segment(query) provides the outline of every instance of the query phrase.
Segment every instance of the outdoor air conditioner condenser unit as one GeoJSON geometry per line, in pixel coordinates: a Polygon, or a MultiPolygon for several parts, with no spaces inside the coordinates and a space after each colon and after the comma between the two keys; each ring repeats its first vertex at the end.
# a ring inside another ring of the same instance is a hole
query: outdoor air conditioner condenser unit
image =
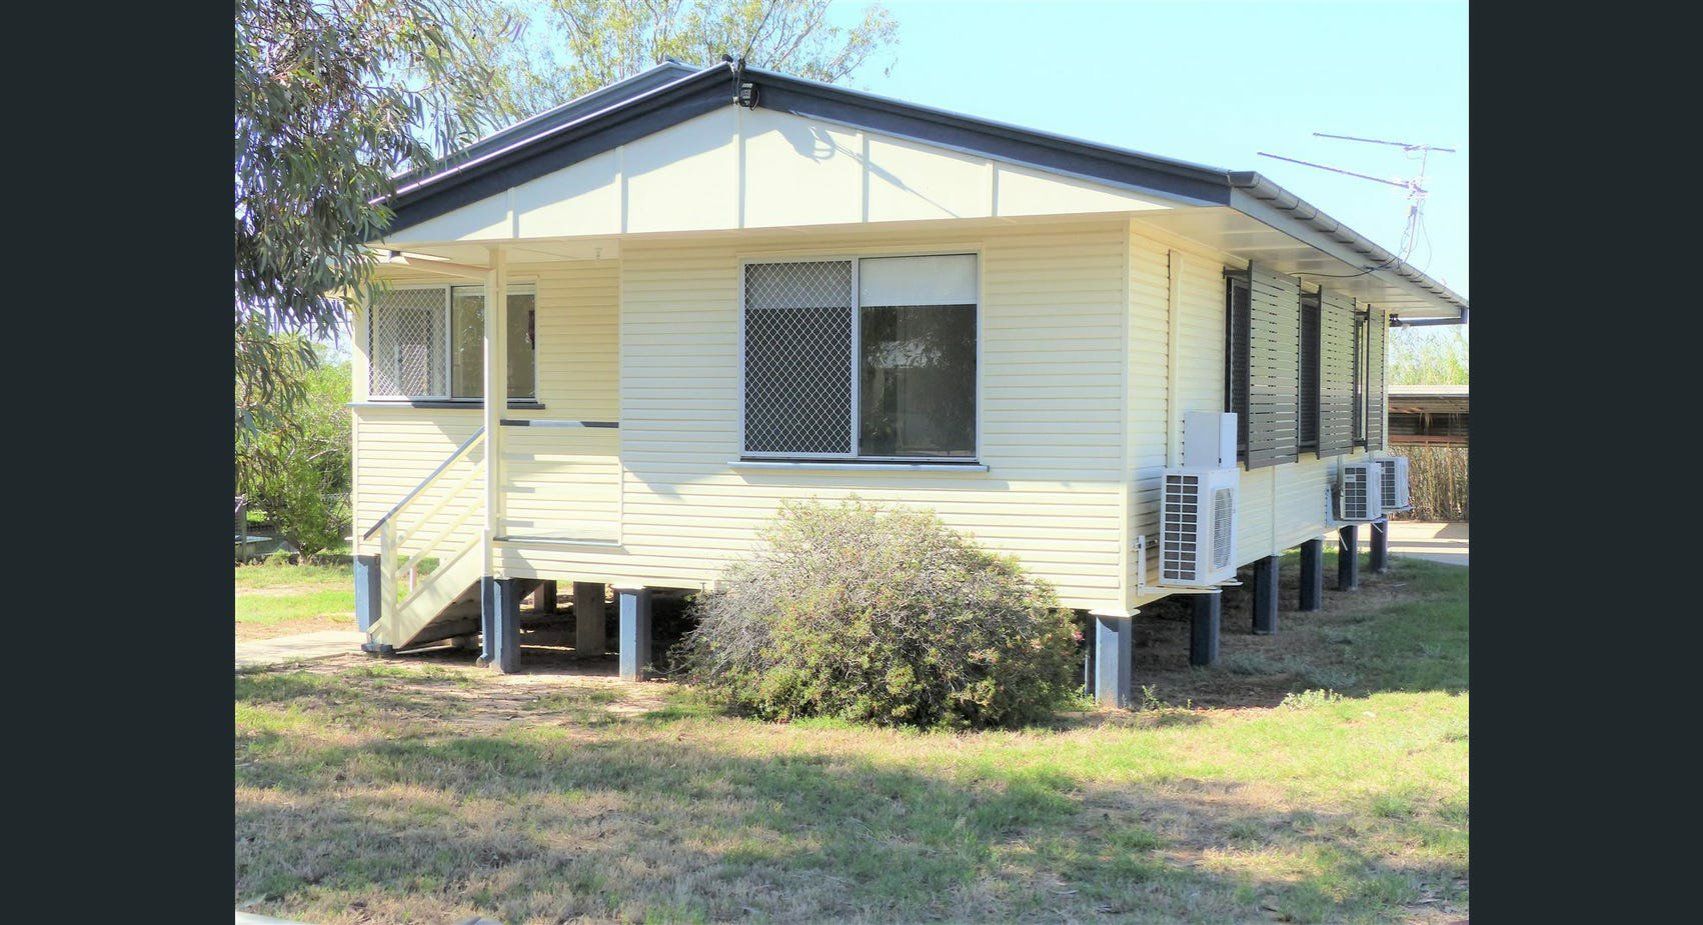
{"type": "Polygon", "coordinates": [[[1163,476],[1161,512],[1160,586],[1209,587],[1234,578],[1236,571],[1235,544],[1235,525],[1239,471],[1235,468],[1219,469],[1182,467],[1165,469],[1163,476]]]}
{"type": "Polygon", "coordinates": [[[1380,467],[1380,498],[1382,502],[1382,508],[1385,513],[1410,510],[1412,506],[1409,485],[1409,461],[1406,457],[1396,456],[1383,456],[1372,461],[1380,467]]]}
{"type": "Polygon", "coordinates": [[[1375,461],[1363,460],[1340,463],[1335,496],[1335,515],[1338,522],[1351,523],[1371,522],[1381,519],[1385,515],[1381,501],[1382,469],[1375,461]]]}

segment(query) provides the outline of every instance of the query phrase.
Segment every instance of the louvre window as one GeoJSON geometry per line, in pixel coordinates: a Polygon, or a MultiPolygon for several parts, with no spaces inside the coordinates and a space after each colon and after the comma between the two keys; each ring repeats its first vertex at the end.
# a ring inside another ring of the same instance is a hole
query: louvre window
{"type": "MultiPolygon", "coordinates": [[[[368,397],[384,399],[477,399],[483,396],[483,316],[484,296],[482,287],[415,287],[386,290],[375,299],[369,310],[368,397]]],[[[536,297],[530,287],[515,287],[508,292],[508,397],[531,398],[536,396],[536,297]]]]}
{"type": "Polygon", "coordinates": [[[1239,461],[1246,462],[1248,446],[1248,410],[1249,388],[1248,346],[1250,334],[1250,301],[1248,280],[1243,275],[1231,275],[1227,277],[1226,298],[1226,383],[1225,387],[1226,405],[1225,410],[1237,414],[1237,448],[1239,461]]]}
{"type": "Polygon", "coordinates": [[[1319,368],[1317,453],[1322,457],[1348,453],[1353,447],[1357,416],[1356,405],[1358,372],[1355,346],[1357,329],[1354,299],[1326,289],[1319,294],[1319,368]]]}
{"type": "Polygon", "coordinates": [[[1298,282],[1291,276],[1254,264],[1246,273],[1230,277],[1227,332],[1229,409],[1238,413],[1239,455],[1250,469],[1298,460],[1298,424],[1300,397],[1300,295],[1298,282]]]}
{"type": "Polygon", "coordinates": [[[1366,409],[1365,443],[1370,450],[1381,450],[1385,448],[1386,376],[1386,359],[1388,330],[1387,313],[1374,307],[1367,316],[1366,409]]]}
{"type": "Polygon", "coordinates": [[[1345,453],[1367,442],[1369,422],[1372,445],[1381,446],[1387,319],[1383,312],[1373,309],[1372,322],[1353,299],[1325,288],[1317,293],[1302,293],[1295,277],[1255,263],[1246,271],[1226,273],[1226,409],[1238,415],[1238,456],[1250,469],[1297,461],[1302,451],[1313,452],[1322,457],[1345,453]]]}
{"type": "Polygon", "coordinates": [[[811,457],[910,460],[973,459],[976,440],[976,259],[972,254],[747,264],[745,268],[744,453],[756,457],[811,457]]]}

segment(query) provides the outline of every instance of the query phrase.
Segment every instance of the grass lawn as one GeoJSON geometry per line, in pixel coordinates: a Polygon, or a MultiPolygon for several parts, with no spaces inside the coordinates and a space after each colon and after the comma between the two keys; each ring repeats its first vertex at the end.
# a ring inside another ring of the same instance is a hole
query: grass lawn
{"type": "MultiPolygon", "coordinates": [[[[471,667],[471,653],[443,651],[379,662],[351,654],[295,668],[239,673],[236,684],[236,903],[246,911],[316,922],[449,922],[480,913],[505,922],[1080,920],[1101,917],[1140,922],[1451,922],[1468,916],[1467,570],[1400,560],[1352,595],[1327,591],[1324,613],[1282,613],[1279,636],[1252,637],[1240,601],[1226,604],[1222,664],[1206,670],[1186,668],[1186,610],[1158,606],[1138,617],[1137,681],[1148,685],[1145,711],[1070,713],[1051,726],[999,733],[930,734],[869,730],[826,721],[773,725],[721,715],[675,684],[623,685],[542,649],[526,651],[527,674],[504,677],[471,667]]],[[[1294,567],[1287,568],[1284,606],[1293,606],[1294,567]]]]}
{"type": "Polygon", "coordinates": [[[352,565],[290,565],[264,561],[235,567],[236,596],[235,601],[236,639],[244,641],[326,629],[355,629],[352,565]]]}

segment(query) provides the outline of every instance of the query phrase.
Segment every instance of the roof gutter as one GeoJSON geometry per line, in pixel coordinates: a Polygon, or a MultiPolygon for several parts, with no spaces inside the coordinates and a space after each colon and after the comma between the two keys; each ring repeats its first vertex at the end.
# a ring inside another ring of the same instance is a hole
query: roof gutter
{"type": "Polygon", "coordinates": [[[1256,218],[1266,219],[1261,214],[1280,219],[1285,224],[1298,224],[1314,233],[1303,241],[1352,265],[1361,265],[1368,274],[1392,276],[1406,288],[1455,306],[1461,312],[1458,319],[1416,319],[1402,323],[1408,325],[1462,324],[1467,323],[1468,305],[1465,299],[1368,239],[1256,172],[1228,172],[1227,177],[1234,190],[1232,206],[1256,218]],[[1359,258],[1353,259],[1343,256],[1344,251],[1359,258]]]}
{"type": "Polygon", "coordinates": [[[759,85],[760,107],[829,121],[985,157],[1001,159],[1100,182],[1110,182],[1196,205],[1226,205],[1231,191],[1224,170],[1003,123],[747,66],[743,76],[759,85]]]}
{"type": "MultiPolygon", "coordinates": [[[[437,187],[451,184],[454,204],[431,209],[434,216],[503,190],[485,189],[475,182],[521,160],[539,163],[539,156],[595,135],[608,135],[594,146],[600,150],[612,148],[650,130],[643,117],[676,104],[699,103],[705,111],[726,103],[725,87],[713,94],[697,92],[701,84],[708,90],[710,78],[730,72],[728,64],[718,63],[640,94],[622,100],[536,134],[528,135],[507,145],[414,180],[388,196],[374,199],[373,204],[383,203],[397,212],[393,227],[403,227],[412,222],[403,220],[403,213],[411,204],[430,197],[444,197],[437,187]],[[621,126],[638,127],[625,133],[619,132],[621,126]]],[[[516,181],[512,172],[502,188],[516,181]]],[[[535,171],[538,176],[549,172],[548,168],[535,171]]]]}

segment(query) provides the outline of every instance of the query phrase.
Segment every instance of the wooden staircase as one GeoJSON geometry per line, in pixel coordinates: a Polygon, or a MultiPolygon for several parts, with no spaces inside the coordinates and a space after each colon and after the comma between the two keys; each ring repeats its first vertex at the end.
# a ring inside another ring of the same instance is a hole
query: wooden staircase
{"type": "Polygon", "coordinates": [[[372,645],[401,650],[456,636],[469,635],[480,631],[481,581],[486,569],[482,547],[484,501],[480,478],[487,462],[476,453],[486,444],[482,426],[363,535],[363,542],[378,538],[379,614],[367,629],[372,645]]]}

